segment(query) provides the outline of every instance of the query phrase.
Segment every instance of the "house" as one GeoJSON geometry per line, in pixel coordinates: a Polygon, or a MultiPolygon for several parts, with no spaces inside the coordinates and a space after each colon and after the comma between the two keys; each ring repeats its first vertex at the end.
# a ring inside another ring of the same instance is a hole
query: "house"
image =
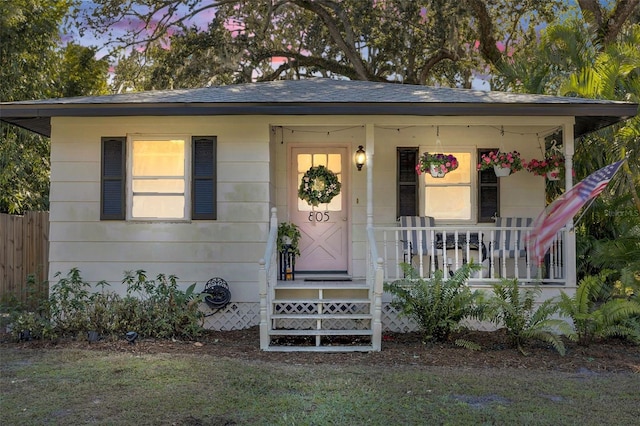
{"type": "Polygon", "coordinates": [[[411,327],[391,309],[381,283],[402,277],[401,263],[410,261],[423,276],[438,268],[453,270],[473,257],[484,269],[475,274],[469,285],[482,287],[503,277],[517,277],[525,283],[543,283],[545,297],[575,290],[575,238],[569,227],[560,231],[541,269],[531,262],[521,240],[531,230],[528,218],[535,218],[545,206],[545,179],[523,171],[499,179],[491,172],[476,172],[476,164],[484,151],[519,151],[525,159],[540,158],[546,148],[545,138],[556,137],[566,159],[565,185],[571,186],[572,155],[578,137],[636,115],[639,105],[624,102],[324,79],[279,81],[194,89],[1,103],[0,119],[51,138],[50,249],[50,275],[77,267],[88,281],[106,280],[119,292],[124,271],[143,269],[153,276],[158,273],[175,274],[185,286],[221,276],[229,285],[232,303],[207,319],[207,326],[220,330],[261,325],[261,348],[268,350],[379,350],[382,329],[401,330],[411,327]],[[275,244],[277,224],[287,220],[300,226],[303,235],[292,282],[281,280],[275,244]],[[299,198],[300,183],[312,167],[324,165],[342,185],[330,202],[315,206],[299,198]],[[414,173],[419,155],[430,150],[455,154],[461,166],[442,180],[414,173]],[[297,348],[277,346],[278,338],[307,335],[310,345],[297,348]],[[341,346],[339,335],[362,336],[364,346],[341,346]],[[401,217],[431,217],[433,222],[398,222],[401,217]],[[364,151],[367,159],[360,170],[354,159],[357,151],[364,151]],[[515,218],[496,223],[495,218],[515,218]]]}

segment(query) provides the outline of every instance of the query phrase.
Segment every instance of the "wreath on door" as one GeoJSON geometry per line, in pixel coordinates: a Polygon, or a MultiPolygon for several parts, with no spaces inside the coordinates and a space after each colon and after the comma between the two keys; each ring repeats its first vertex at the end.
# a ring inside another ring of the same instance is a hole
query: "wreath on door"
{"type": "Polygon", "coordinates": [[[336,196],[340,193],[341,185],[336,174],[324,166],[311,167],[303,176],[299,187],[298,194],[299,198],[306,201],[313,206],[317,206],[322,203],[328,203],[336,196]]]}

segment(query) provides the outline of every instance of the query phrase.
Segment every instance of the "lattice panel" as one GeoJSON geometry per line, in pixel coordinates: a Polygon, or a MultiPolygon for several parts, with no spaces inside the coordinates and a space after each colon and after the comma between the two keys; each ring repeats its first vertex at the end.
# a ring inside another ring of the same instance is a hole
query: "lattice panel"
{"type": "Polygon", "coordinates": [[[258,325],[260,321],[260,303],[248,303],[232,302],[223,309],[214,313],[204,304],[202,309],[205,314],[209,314],[213,313],[213,315],[206,317],[204,323],[204,328],[222,331],[237,330],[247,328],[258,325]]]}
{"type": "MultiPolygon", "coordinates": [[[[383,331],[396,332],[402,333],[418,331],[418,326],[413,320],[405,316],[400,316],[398,311],[391,306],[391,304],[383,304],[382,309],[382,320],[383,331]]],[[[489,322],[482,322],[474,320],[467,320],[462,322],[462,325],[472,330],[485,331],[495,331],[496,329],[495,325],[489,322]]]]}
{"type": "MultiPolygon", "coordinates": [[[[243,329],[259,325],[260,308],[259,303],[243,303],[235,302],[229,304],[226,308],[205,318],[204,328],[222,331],[243,329]]],[[[417,331],[417,324],[407,317],[400,317],[398,312],[388,303],[382,305],[382,319],[383,331],[400,332],[410,332],[417,331]]],[[[328,320],[323,320],[323,329],[367,329],[371,326],[369,320],[328,320]]],[[[315,329],[317,324],[315,320],[292,319],[276,320],[276,327],[282,329],[315,329]]],[[[468,321],[463,324],[471,329],[483,331],[492,331],[496,329],[492,323],[474,321],[468,321]]],[[[352,313],[366,313],[367,305],[349,303],[345,305],[356,305],[360,306],[352,313]]],[[[212,312],[205,306],[202,310],[207,314],[212,312]]],[[[291,308],[279,313],[291,313],[291,308]]],[[[309,310],[318,304],[310,303],[309,310]]]]}
{"type": "Polygon", "coordinates": [[[403,333],[417,331],[418,329],[417,324],[409,318],[405,316],[400,316],[398,311],[388,303],[382,305],[382,317],[381,319],[383,331],[398,332],[403,333]]]}
{"type": "Polygon", "coordinates": [[[317,303],[276,303],[274,306],[274,314],[314,314],[318,313],[318,307],[317,303]]]}
{"type": "Polygon", "coordinates": [[[323,313],[338,314],[369,314],[369,304],[357,303],[342,302],[340,303],[336,303],[324,304],[323,309],[323,313]]]}

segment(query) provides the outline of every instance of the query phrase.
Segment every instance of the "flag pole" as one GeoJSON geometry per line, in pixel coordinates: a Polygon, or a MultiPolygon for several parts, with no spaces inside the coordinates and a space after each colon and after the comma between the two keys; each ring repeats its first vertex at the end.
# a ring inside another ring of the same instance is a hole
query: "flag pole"
{"type": "Polygon", "coordinates": [[[633,174],[630,168],[626,154],[626,150],[623,146],[621,149],[621,155],[624,159],[623,167],[625,174],[634,203],[637,209],[640,215],[640,199],[636,191],[634,184],[633,178],[633,174]]]}
{"type": "Polygon", "coordinates": [[[569,230],[571,231],[575,230],[576,226],[584,216],[589,209],[595,201],[596,197],[595,197],[591,199],[586,207],[587,208],[584,208],[582,213],[578,218],[578,219],[574,221],[571,229],[569,230]]]}

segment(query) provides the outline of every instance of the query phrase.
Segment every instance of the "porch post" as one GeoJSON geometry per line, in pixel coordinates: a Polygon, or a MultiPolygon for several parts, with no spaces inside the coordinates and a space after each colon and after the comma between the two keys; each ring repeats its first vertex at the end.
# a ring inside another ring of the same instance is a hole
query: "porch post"
{"type": "Polygon", "coordinates": [[[365,125],[366,136],[365,140],[366,146],[366,158],[367,180],[367,228],[373,227],[373,176],[374,154],[374,125],[369,123],[365,125]]]}
{"type": "MultiPolygon", "coordinates": [[[[577,283],[576,270],[576,244],[575,231],[573,228],[573,219],[571,219],[567,225],[567,229],[565,237],[566,244],[565,250],[566,280],[567,286],[576,287],[577,283]]],[[[574,120],[572,119],[570,123],[563,125],[563,143],[565,159],[565,187],[567,191],[573,187],[573,168],[574,142],[574,120]]]]}

